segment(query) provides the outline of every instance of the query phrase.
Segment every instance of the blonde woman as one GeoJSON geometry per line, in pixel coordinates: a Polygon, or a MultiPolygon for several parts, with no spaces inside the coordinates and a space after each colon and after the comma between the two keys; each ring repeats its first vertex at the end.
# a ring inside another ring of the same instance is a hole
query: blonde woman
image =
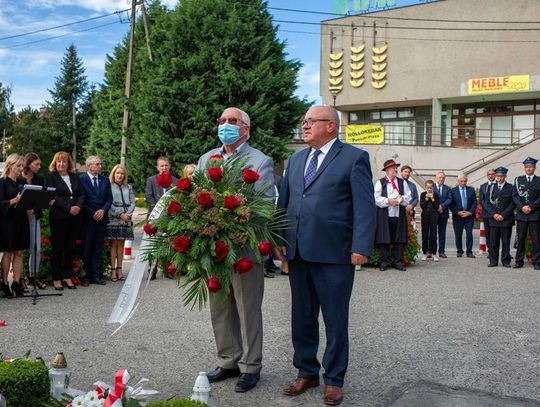
{"type": "Polygon", "coordinates": [[[106,237],[111,243],[111,252],[110,256],[111,268],[111,281],[124,280],[122,269],[123,256],[125,240],[131,240],[134,238],[131,218],[135,208],[135,196],[132,188],[128,183],[128,176],[127,169],[121,164],[117,164],[113,168],[109,176],[111,187],[113,202],[108,214],[109,218],[109,223],[107,227],[106,237]]]}
{"type": "Polygon", "coordinates": [[[197,167],[195,164],[187,164],[183,169],[183,177],[191,179],[191,178],[197,167]]]}
{"type": "Polygon", "coordinates": [[[0,224],[2,228],[2,232],[0,235],[0,249],[3,253],[1,265],[2,271],[2,280],[1,289],[5,296],[9,297],[13,295],[23,296],[23,287],[21,283],[23,257],[22,251],[29,248],[30,244],[29,233],[29,222],[26,209],[21,207],[16,207],[20,199],[20,195],[19,188],[21,183],[17,180],[22,173],[25,163],[23,158],[17,154],[11,154],[6,159],[4,171],[0,180],[0,224]],[[10,269],[13,269],[13,282],[10,289],[8,285],[8,276],[10,269]]]}

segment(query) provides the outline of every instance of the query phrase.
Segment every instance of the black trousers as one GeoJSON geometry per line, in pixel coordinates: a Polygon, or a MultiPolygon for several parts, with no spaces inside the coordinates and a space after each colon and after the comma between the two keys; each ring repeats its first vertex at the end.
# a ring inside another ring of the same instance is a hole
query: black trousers
{"type": "Polygon", "coordinates": [[[51,259],[51,264],[53,280],[59,280],[71,278],[73,275],[73,264],[76,253],[76,241],[79,237],[80,229],[80,220],[78,216],[66,219],[50,219],[51,241],[52,248],[51,259]]]}
{"type": "MultiPolygon", "coordinates": [[[[391,244],[393,244],[393,252],[396,266],[403,266],[403,250],[404,244],[395,242],[395,238],[397,233],[398,223],[398,218],[393,217],[389,217],[388,220],[391,240],[391,244]]],[[[390,244],[378,244],[380,256],[380,267],[387,267],[390,262],[390,244]]]]}
{"type": "Polygon", "coordinates": [[[455,237],[457,252],[459,254],[463,254],[463,244],[462,242],[463,230],[465,230],[466,238],[466,254],[472,254],[473,240],[473,234],[472,232],[474,224],[474,220],[472,216],[465,218],[453,218],[453,225],[455,237]]]}
{"type": "Polygon", "coordinates": [[[490,235],[491,237],[490,228],[490,218],[482,218],[483,221],[486,234],[486,246],[488,249],[489,251],[490,247],[490,235]]]}
{"type": "Polygon", "coordinates": [[[448,218],[445,218],[439,217],[438,222],[438,233],[439,249],[438,247],[439,254],[445,253],[446,233],[448,221],[448,218]]]}
{"type": "Polygon", "coordinates": [[[437,240],[438,218],[439,217],[438,212],[422,212],[421,220],[422,238],[422,248],[423,254],[431,253],[432,254],[437,254],[437,240]]]}
{"type": "Polygon", "coordinates": [[[499,250],[501,250],[501,263],[504,265],[509,265],[511,261],[510,250],[510,242],[512,230],[512,226],[504,227],[497,227],[491,226],[491,246],[489,252],[489,262],[494,265],[498,264],[499,254],[499,250]]]}
{"type": "Polygon", "coordinates": [[[533,265],[540,265],[540,250],[539,227],[540,221],[517,221],[517,245],[516,256],[515,261],[516,265],[524,265],[525,249],[525,244],[528,232],[530,234],[532,243],[532,247],[533,265]]]}

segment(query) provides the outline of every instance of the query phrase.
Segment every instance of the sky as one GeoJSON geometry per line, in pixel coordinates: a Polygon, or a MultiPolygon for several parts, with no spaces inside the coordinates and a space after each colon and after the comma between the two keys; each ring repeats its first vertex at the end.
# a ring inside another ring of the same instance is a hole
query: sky
{"type": "MultiPolygon", "coordinates": [[[[74,44],[84,65],[89,81],[98,84],[103,80],[105,58],[125,36],[129,29],[128,11],[101,17],[106,14],[129,9],[131,0],[0,0],[0,83],[11,88],[11,102],[17,111],[29,106],[39,109],[50,97],[48,90],[53,88],[55,79],[60,73],[60,62],[68,46],[74,44]],[[17,36],[86,19],[94,20],[29,35],[17,36]]],[[[370,4],[370,11],[375,10],[376,0],[268,0],[268,5],[278,28],[278,38],[286,42],[287,59],[301,60],[303,66],[299,73],[297,95],[320,103],[319,84],[320,29],[318,25],[299,24],[300,21],[315,23],[335,17],[330,15],[303,13],[282,10],[278,8],[306,10],[328,13],[346,11],[352,12],[359,11],[360,4],[370,4]]],[[[430,0],[384,0],[388,4],[404,5],[430,0]]],[[[173,8],[177,0],[162,0],[163,4],[173,8]]]]}

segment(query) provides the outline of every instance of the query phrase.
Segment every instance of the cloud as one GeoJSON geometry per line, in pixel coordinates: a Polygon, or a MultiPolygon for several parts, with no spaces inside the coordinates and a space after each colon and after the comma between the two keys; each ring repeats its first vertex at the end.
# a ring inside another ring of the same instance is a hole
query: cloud
{"type": "Polygon", "coordinates": [[[298,76],[298,88],[295,93],[301,98],[306,97],[310,101],[320,101],[320,78],[319,63],[312,61],[306,61],[303,66],[300,70],[298,76]]]}
{"type": "MultiPolygon", "coordinates": [[[[66,6],[81,7],[86,9],[104,12],[111,12],[128,8],[132,5],[130,0],[31,0],[28,2],[37,7],[51,8],[66,7],[66,6]]],[[[177,4],[178,0],[163,0],[161,3],[171,8],[177,4]]]]}

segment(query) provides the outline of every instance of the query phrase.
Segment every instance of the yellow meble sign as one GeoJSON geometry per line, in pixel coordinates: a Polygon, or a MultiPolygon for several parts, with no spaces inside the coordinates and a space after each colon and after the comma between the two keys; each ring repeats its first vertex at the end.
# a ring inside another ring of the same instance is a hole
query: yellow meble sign
{"type": "Polygon", "coordinates": [[[468,82],[468,94],[498,93],[499,92],[510,92],[529,91],[530,75],[517,75],[515,76],[509,76],[493,77],[470,79],[468,82]]]}
{"type": "Polygon", "coordinates": [[[380,125],[347,125],[345,129],[345,142],[352,144],[380,144],[384,142],[384,126],[380,125]]]}

